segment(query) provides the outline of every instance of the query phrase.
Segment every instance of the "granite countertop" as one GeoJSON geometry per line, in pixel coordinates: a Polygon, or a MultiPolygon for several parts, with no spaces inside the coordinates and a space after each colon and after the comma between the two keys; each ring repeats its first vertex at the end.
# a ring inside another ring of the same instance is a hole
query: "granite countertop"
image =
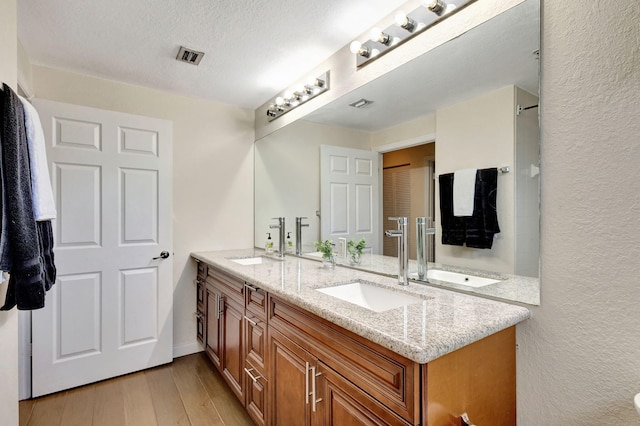
{"type": "MultiPolygon", "coordinates": [[[[491,272],[468,268],[429,262],[428,268],[454,272],[481,277],[496,279],[500,282],[480,287],[471,287],[460,284],[430,279],[429,284],[490,297],[534,305],[540,305],[540,296],[539,279],[530,277],[508,274],[491,272]]],[[[339,257],[337,259],[338,264],[358,269],[394,277],[398,272],[398,258],[390,256],[363,254],[359,265],[350,265],[348,259],[339,257]]],[[[416,260],[409,260],[409,279],[417,280],[418,264],[416,260]]],[[[318,258],[320,254],[312,253],[305,253],[302,257],[318,258]]]]}
{"type": "Polygon", "coordinates": [[[231,260],[235,258],[247,258],[266,255],[261,249],[245,249],[191,253],[192,257],[232,274],[314,314],[383,346],[418,363],[425,363],[530,318],[530,311],[523,307],[411,282],[409,286],[398,286],[396,279],[359,270],[337,266],[333,269],[324,268],[320,262],[288,255],[284,260],[274,259],[259,265],[241,265],[231,260]],[[381,312],[376,312],[314,290],[352,282],[355,280],[419,297],[421,302],[381,312]]]}

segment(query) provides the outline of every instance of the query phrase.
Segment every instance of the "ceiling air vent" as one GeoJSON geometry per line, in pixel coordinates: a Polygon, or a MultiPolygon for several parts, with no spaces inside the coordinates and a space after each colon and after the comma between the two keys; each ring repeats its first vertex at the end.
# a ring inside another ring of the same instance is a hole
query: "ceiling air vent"
{"type": "Polygon", "coordinates": [[[374,102],[363,98],[359,100],[350,104],[348,105],[350,106],[359,109],[364,108],[372,104],[374,102]]]}
{"type": "Polygon", "coordinates": [[[176,58],[176,60],[192,64],[194,65],[198,65],[204,55],[204,52],[201,52],[181,46],[176,58]]]}

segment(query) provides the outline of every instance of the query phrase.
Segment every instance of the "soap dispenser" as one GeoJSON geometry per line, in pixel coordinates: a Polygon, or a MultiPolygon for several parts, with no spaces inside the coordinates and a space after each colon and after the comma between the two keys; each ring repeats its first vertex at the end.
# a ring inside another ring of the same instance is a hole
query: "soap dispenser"
{"type": "Polygon", "coordinates": [[[271,237],[270,233],[267,233],[268,237],[265,244],[265,252],[268,254],[272,254],[274,251],[273,241],[271,238],[271,237]]]}
{"type": "Polygon", "coordinates": [[[286,253],[293,253],[294,249],[293,241],[292,240],[290,236],[290,233],[292,232],[287,232],[286,243],[286,253]]]}

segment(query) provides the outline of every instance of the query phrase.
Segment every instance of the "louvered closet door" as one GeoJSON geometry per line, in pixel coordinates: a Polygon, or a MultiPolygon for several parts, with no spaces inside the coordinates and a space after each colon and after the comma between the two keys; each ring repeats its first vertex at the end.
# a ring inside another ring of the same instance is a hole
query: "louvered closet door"
{"type": "Polygon", "coordinates": [[[45,309],[33,311],[33,396],[38,396],[163,364],[172,361],[172,257],[155,259],[163,250],[172,253],[171,180],[172,124],[168,121],[42,100],[34,100],[44,127],[49,165],[59,217],[54,221],[55,253],[58,276],[56,284],[47,295],[45,309]]]}
{"type": "Polygon", "coordinates": [[[357,241],[363,237],[367,240],[366,252],[380,254],[380,240],[382,232],[380,228],[380,173],[379,168],[380,154],[376,152],[325,145],[321,145],[321,236],[323,240],[331,238],[337,247],[338,238],[343,237],[349,240],[353,238],[357,241]]]}

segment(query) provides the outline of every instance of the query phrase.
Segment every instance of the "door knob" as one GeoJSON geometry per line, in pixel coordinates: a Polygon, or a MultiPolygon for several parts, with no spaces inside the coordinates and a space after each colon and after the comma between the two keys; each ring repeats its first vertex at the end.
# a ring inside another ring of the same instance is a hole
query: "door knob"
{"type": "Polygon", "coordinates": [[[168,251],[162,251],[159,257],[153,257],[152,260],[163,259],[165,259],[169,257],[170,255],[168,251]]]}

